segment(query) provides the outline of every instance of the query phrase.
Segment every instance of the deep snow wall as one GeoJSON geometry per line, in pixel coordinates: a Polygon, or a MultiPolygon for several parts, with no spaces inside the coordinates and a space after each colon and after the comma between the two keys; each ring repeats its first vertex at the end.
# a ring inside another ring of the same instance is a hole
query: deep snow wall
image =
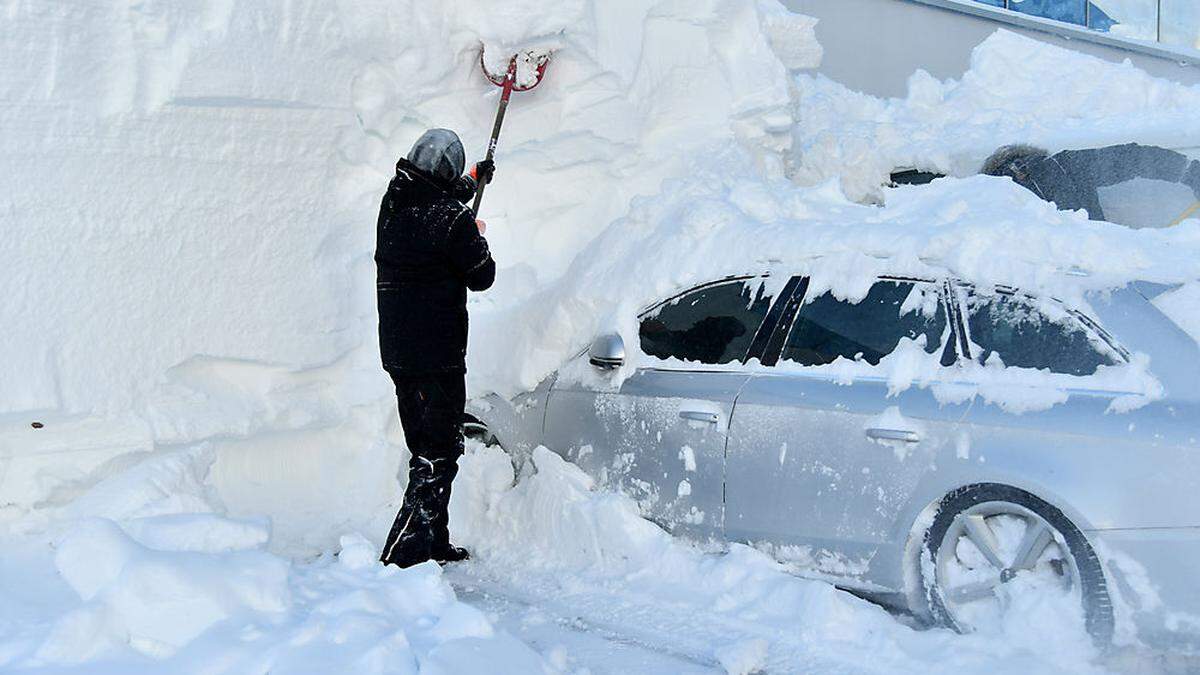
{"type": "Polygon", "coordinates": [[[780,174],[791,128],[789,71],[814,66],[819,57],[810,19],[785,12],[774,0],[573,2],[285,2],[28,3],[14,0],[1,6],[0,151],[0,288],[0,505],[10,516],[62,502],[126,463],[124,455],[209,441],[217,447],[214,476],[234,510],[365,512],[394,497],[401,450],[386,378],[377,366],[373,281],[374,212],[395,160],[427,126],[459,129],[472,156],[481,156],[499,91],[484,81],[475,65],[481,43],[499,52],[529,46],[557,51],[545,84],[513,99],[498,157],[499,171],[483,212],[502,273],[487,305],[522,299],[560,274],[579,250],[638,195],[653,193],[664,178],[688,170],[689,154],[737,143],[768,173],[780,174]]]}
{"type": "MultiPolygon", "coordinates": [[[[208,2],[190,4],[10,3],[0,46],[5,58],[0,163],[8,180],[0,198],[8,235],[3,239],[5,335],[0,397],[5,411],[114,412],[127,410],[170,369],[199,356],[302,367],[331,362],[359,342],[354,319],[366,310],[355,275],[363,273],[368,230],[355,222],[363,210],[340,199],[333,187],[340,136],[351,132],[354,119],[345,88],[359,66],[344,53],[345,30],[332,21],[299,21],[259,3],[208,2]]],[[[301,16],[319,5],[297,6],[301,16]]]]}

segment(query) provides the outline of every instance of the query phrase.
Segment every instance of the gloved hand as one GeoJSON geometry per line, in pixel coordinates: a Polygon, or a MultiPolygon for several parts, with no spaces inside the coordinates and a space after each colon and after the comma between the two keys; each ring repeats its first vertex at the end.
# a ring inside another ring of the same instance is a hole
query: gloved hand
{"type": "Polygon", "coordinates": [[[480,184],[490,183],[494,175],[495,169],[494,161],[490,160],[484,160],[475,164],[471,172],[471,176],[480,184]]]}

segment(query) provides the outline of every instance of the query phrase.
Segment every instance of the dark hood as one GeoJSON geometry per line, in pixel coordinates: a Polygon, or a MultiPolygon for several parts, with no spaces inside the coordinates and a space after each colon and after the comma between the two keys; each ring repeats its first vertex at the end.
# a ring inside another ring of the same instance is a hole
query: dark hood
{"type": "Polygon", "coordinates": [[[452,130],[437,128],[426,132],[414,143],[407,156],[407,160],[414,166],[429,175],[444,181],[454,181],[465,172],[465,152],[461,141],[452,130]]]}

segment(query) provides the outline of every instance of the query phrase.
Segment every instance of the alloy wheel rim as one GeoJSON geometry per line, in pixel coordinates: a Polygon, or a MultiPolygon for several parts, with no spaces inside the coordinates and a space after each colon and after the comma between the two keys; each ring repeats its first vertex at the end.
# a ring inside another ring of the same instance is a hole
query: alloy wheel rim
{"type": "Polygon", "coordinates": [[[962,630],[971,630],[976,627],[972,618],[979,610],[987,608],[1004,613],[1011,600],[1009,583],[1024,575],[1036,575],[1043,588],[1077,596],[1080,587],[1078,567],[1060,532],[1035,512],[1018,504],[997,501],[976,504],[958,514],[943,536],[935,563],[935,579],[943,607],[956,626],[962,630]]]}

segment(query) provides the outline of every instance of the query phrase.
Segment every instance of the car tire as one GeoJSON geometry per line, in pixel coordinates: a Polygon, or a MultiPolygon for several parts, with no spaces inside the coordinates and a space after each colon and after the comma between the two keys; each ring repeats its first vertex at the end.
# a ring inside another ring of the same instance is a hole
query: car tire
{"type": "MultiPolygon", "coordinates": [[[[965,591],[969,584],[950,589],[944,588],[943,562],[954,556],[953,561],[959,562],[959,536],[966,537],[974,544],[973,534],[984,537],[991,531],[994,542],[999,542],[990,524],[996,516],[1010,517],[1009,524],[1024,518],[1026,528],[1021,536],[1009,565],[999,570],[999,583],[1006,583],[1023,570],[1036,568],[1016,565],[1025,550],[1032,551],[1039,543],[1026,547],[1026,539],[1040,543],[1045,536],[1051,537],[1040,551],[1032,554],[1036,566],[1053,544],[1050,556],[1058,555],[1061,559],[1048,561],[1046,565],[1063,577],[1073,573],[1070,583],[1078,585],[1087,630],[1098,645],[1105,646],[1111,644],[1114,628],[1113,606],[1102,565],[1095,551],[1082,533],[1059,508],[1021,489],[1001,484],[974,484],[957,489],[942,498],[932,523],[925,535],[921,571],[928,612],[935,622],[961,632],[969,632],[974,628],[957,618],[954,593],[967,602],[974,602],[965,591]],[[951,541],[956,542],[953,549],[946,546],[951,541]],[[977,529],[983,524],[987,531],[977,529]]],[[[973,546],[984,560],[1004,560],[998,544],[997,553],[990,558],[982,553],[983,547],[973,546]]],[[[981,594],[984,589],[978,588],[972,593],[981,594]]],[[[974,586],[987,585],[985,580],[974,586]]]]}

